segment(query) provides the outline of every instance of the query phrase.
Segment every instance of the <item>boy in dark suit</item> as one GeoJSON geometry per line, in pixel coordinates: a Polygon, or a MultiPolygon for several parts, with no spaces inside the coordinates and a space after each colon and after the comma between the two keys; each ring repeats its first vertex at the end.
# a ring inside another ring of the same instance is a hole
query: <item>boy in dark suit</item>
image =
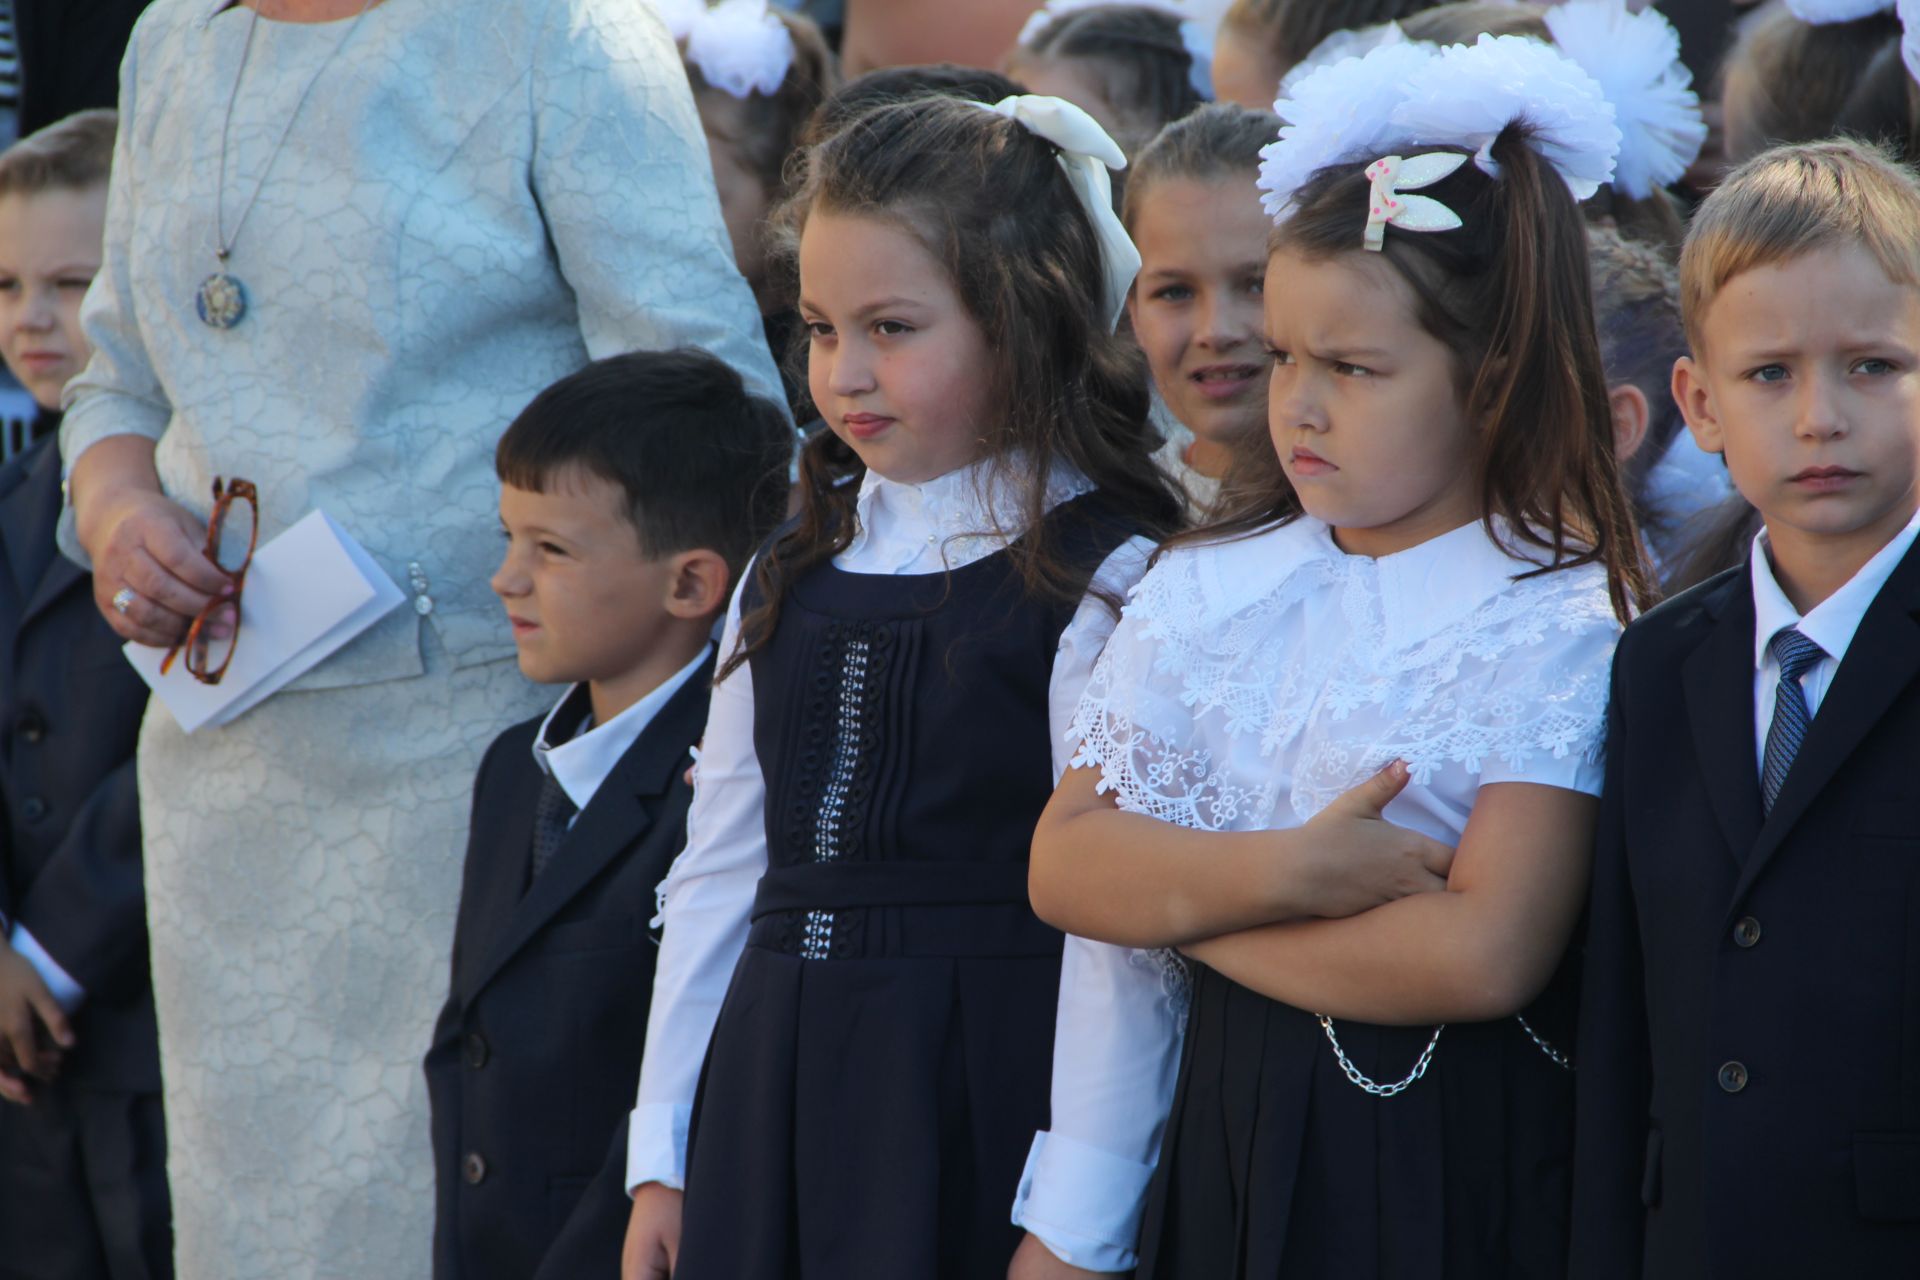
{"type": "Polygon", "coordinates": [[[1748,563],[1665,603],[1628,628],[1617,652],[1580,1026],[1573,1274],[1583,1280],[1920,1276],[1920,737],[1920,498],[1920,181],[1872,149],[1852,142],[1780,147],[1742,166],[1703,204],[1688,234],[1680,272],[1692,357],[1676,363],[1673,390],[1702,449],[1723,453],[1732,481],[1765,520],[1748,563]]]}
{"type": "Polygon", "coordinates": [[[54,534],[61,510],[61,461],[54,440],[61,390],[89,357],[77,314],[87,283],[98,267],[114,126],[113,113],[98,110],[69,118],[23,140],[0,155],[0,352],[40,409],[31,447],[0,470],[0,1099],[0,1280],[155,1280],[173,1274],[155,1010],[149,982],[135,750],[148,693],[96,608],[89,574],[57,553],[54,534]]]}
{"type": "Polygon", "coordinates": [[[735,371],[703,351],[640,352],[598,361],[541,393],[507,430],[497,449],[505,555],[491,583],[503,602],[527,677],[568,687],[550,714],[505,731],[480,764],[454,947],[451,990],[426,1060],[438,1189],[434,1271],[439,1280],[511,1280],[576,1274],[582,1258],[613,1274],[629,1210],[614,1173],[609,1206],[583,1194],[603,1163],[625,1166],[624,1124],[638,1078],[657,944],[649,932],[656,886],[683,845],[691,748],[702,732],[715,657],[710,636],[741,566],[783,515],[793,437],[780,407],[748,393],[735,371]]]}

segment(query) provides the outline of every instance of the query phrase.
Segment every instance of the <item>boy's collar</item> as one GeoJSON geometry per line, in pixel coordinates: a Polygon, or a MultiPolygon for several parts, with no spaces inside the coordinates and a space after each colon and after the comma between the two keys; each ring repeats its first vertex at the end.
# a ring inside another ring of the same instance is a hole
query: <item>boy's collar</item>
{"type": "Polygon", "coordinates": [[[1764,525],[1752,542],[1749,571],[1755,614],[1753,661],[1756,672],[1764,667],[1770,639],[1784,627],[1796,627],[1837,661],[1844,654],[1867,611],[1902,559],[1920,537],[1920,510],[1845,583],[1804,615],[1792,604],[1773,572],[1770,557],[1770,543],[1764,525]]]}

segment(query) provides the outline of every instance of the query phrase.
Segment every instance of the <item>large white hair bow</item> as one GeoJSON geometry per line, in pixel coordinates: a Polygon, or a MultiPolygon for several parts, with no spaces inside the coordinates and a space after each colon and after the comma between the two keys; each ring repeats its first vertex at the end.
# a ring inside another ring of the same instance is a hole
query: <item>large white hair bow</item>
{"type": "Polygon", "coordinates": [[[1078,11],[1116,5],[1148,9],[1164,13],[1178,21],[1180,38],[1191,59],[1189,80],[1196,93],[1211,100],[1213,94],[1211,71],[1217,17],[1211,20],[1193,11],[1193,6],[1180,0],[1049,0],[1028,18],[1017,38],[1017,44],[1024,46],[1030,43],[1052,23],[1078,11]]]}
{"type": "Polygon", "coordinates": [[[1547,9],[1543,18],[1558,48],[1592,76],[1614,108],[1622,139],[1613,185],[1633,199],[1646,199],[1656,188],[1679,180],[1698,155],[1708,133],[1697,96],[1690,87],[1691,73],[1680,60],[1680,38],[1670,22],[1654,8],[1631,13],[1625,0],[1571,0],[1547,9]]]}
{"type": "Polygon", "coordinates": [[[1508,124],[1523,120],[1533,128],[1529,145],[1556,169],[1577,199],[1586,199],[1612,177],[1622,136],[1601,87],[1573,61],[1547,44],[1520,36],[1482,36],[1476,44],[1439,48],[1414,42],[1390,44],[1317,68],[1274,105],[1284,123],[1278,141],[1263,149],[1259,183],[1267,211],[1278,221],[1290,214],[1295,194],[1317,170],[1339,163],[1367,164],[1386,154],[1410,155],[1424,147],[1455,146],[1474,152],[1476,164],[1491,176],[1500,176],[1491,145],[1508,124]]]}
{"type": "Polygon", "coordinates": [[[795,52],[791,32],[764,0],[720,0],[711,7],[702,0],[652,0],[656,12],[708,83],[739,99],[755,93],[768,96],[778,91],[792,65],[795,52]]]}
{"type": "Polygon", "coordinates": [[[1092,224],[1098,240],[1104,275],[1103,298],[1111,327],[1117,325],[1142,260],[1113,207],[1110,171],[1126,168],[1126,155],[1093,117],[1079,107],[1060,98],[1031,95],[1009,96],[994,104],[972,104],[1012,120],[1059,148],[1057,159],[1092,224]]]}

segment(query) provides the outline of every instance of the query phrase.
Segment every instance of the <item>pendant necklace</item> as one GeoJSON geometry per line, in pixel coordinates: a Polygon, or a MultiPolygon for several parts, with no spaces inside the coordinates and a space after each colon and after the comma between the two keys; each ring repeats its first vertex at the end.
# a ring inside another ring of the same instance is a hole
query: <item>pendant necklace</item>
{"type": "Polygon", "coordinates": [[[249,25],[223,119],[216,196],[216,271],[201,282],[195,297],[195,310],[204,324],[219,330],[231,329],[243,319],[249,308],[248,294],[242,282],[227,270],[229,256],[301,109],[321,77],[351,37],[375,0],[364,0],[361,7],[300,94],[238,218],[231,236],[226,233],[224,219],[226,166],[231,119],[260,17],[258,8],[251,8],[249,25]]]}

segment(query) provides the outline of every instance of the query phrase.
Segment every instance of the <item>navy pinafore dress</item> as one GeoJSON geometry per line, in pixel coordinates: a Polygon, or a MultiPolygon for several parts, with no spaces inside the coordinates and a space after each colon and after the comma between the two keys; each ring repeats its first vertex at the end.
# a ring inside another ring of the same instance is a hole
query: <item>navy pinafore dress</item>
{"type": "MultiPolygon", "coordinates": [[[[756,750],[766,777],[769,868],[758,887],[749,933],[711,1039],[690,1133],[684,1223],[676,1280],[1002,1277],[1020,1237],[1008,1216],[1032,1135],[1046,1126],[1062,935],[1033,916],[1025,888],[1032,831],[1053,787],[1048,692],[1058,641],[1076,606],[1030,599],[1004,551],[941,575],[856,575],[822,563],[789,586],[772,639],[752,657],[756,750]]],[[[1085,582],[1131,531],[1092,493],[1063,504],[1046,517],[1055,548],[1085,582]]]]}

